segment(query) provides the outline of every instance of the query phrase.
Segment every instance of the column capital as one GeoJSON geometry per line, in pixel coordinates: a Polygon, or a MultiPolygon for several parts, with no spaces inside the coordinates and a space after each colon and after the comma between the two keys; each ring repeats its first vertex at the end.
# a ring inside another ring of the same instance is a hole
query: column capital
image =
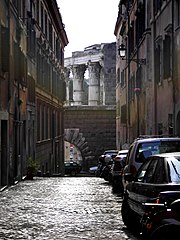
{"type": "Polygon", "coordinates": [[[70,72],[70,68],[64,67],[64,72],[65,76],[69,77],[70,72]]]}
{"type": "Polygon", "coordinates": [[[88,63],[88,67],[90,79],[93,75],[93,79],[94,77],[99,79],[100,77],[101,66],[99,62],[93,62],[89,61],[88,63]]]}
{"type": "Polygon", "coordinates": [[[84,79],[84,75],[87,67],[86,66],[85,64],[80,64],[82,65],[72,65],[71,67],[72,71],[74,80],[75,79],[84,79]]]}

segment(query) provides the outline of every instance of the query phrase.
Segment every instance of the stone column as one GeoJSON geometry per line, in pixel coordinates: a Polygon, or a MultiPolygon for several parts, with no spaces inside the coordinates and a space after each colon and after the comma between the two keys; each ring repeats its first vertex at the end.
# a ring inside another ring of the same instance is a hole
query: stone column
{"type": "Polygon", "coordinates": [[[95,106],[100,104],[100,75],[101,67],[99,63],[100,62],[91,62],[91,60],[88,64],[89,76],[89,88],[88,101],[88,105],[95,106]]]}
{"type": "Polygon", "coordinates": [[[82,105],[83,103],[83,93],[84,95],[83,87],[84,75],[86,70],[86,66],[84,64],[82,65],[74,65],[72,66],[73,82],[73,95],[74,105],[82,105]]]}
{"type": "Polygon", "coordinates": [[[66,84],[66,105],[70,105],[70,100],[69,95],[70,97],[69,93],[70,91],[69,90],[69,86],[70,78],[69,80],[70,73],[70,69],[68,68],[64,68],[64,76],[66,84]]]}

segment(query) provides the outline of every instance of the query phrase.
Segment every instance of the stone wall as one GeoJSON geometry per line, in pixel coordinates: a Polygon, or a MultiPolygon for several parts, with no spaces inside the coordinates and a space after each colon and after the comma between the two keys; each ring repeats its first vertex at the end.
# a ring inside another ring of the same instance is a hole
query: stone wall
{"type": "Polygon", "coordinates": [[[84,170],[87,170],[89,167],[97,164],[98,158],[105,150],[110,149],[116,149],[116,120],[115,122],[116,115],[116,111],[114,106],[101,106],[97,107],[83,106],[72,106],[65,108],[64,120],[65,136],[65,140],[72,143],[77,147],[78,147],[81,152],[83,159],[83,163],[84,170]]]}

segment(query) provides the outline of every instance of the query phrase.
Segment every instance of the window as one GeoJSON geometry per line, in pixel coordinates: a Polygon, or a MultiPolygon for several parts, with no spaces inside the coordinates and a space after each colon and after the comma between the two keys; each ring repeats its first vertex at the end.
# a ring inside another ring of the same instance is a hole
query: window
{"type": "Polygon", "coordinates": [[[171,180],[170,178],[171,182],[175,182],[179,183],[180,181],[180,159],[177,157],[172,157],[171,161],[168,162],[168,171],[170,171],[170,174],[169,174],[171,178],[171,180]]]}
{"type": "Polygon", "coordinates": [[[30,12],[28,13],[27,26],[27,51],[29,55],[29,56],[34,57],[35,57],[35,41],[36,35],[34,26],[35,22],[34,20],[35,16],[35,3],[31,0],[30,3],[30,12]]]}
{"type": "Polygon", "coordinates": [[[145,175],[148,167],[150,163],[150,161],[147,161],[143,166],[141,169],[142,170],[139,170],[137,177],[137,181],[140,182],[142,182],[145,175]]]}
{"type": "Polygon", "coordinates": [[[172,58],[171,53],[171,37],[168,35],[166,35],[164,40],[163,43],[163,62],[164,68],[163,66],[164,72],[164,78],[166,79],[170,77],[171,73],[171,56],[172,58]]]}
{"type": "Polygon", "coordinates": [[[135,76],[134,75],[130,78],[129,87],[129,95],[128,96],[129,100],[132,100],[134,97],[135,81],[135,76]]]}
{"type": "Polygon", "coordinates": [[[17,8],[18,6],[18,0],[14,0],[12,1],[14,6],[17,8]]]}
{"type": "Polygon", "coordinates": [[[32,77],[28,75],[27,79],[28,81],[27,80],[28,86],[28,101],[32,103],[35,103],[35,81],[32,77]]]}
{"type": "Polygon", "coordinates": [[[154,13],[155,15],[159,12],[157,11],[160,11],[163,1],[164,0],[154,0],[154,13]]]}
{"type": "Polygon", "coordinates": [[[124,106],[121,106],[121,123],[124,123],[125,124],[127,120],[127,109],[126,105],[122,105],[124,106]]]}
{"type": "Polygon", "coordinates": [[[36,0],[36,19],[39,24],[39,0],[36,0]]]}
{"type": "Polygon", "coordinates": [[[140,67],[142,66],[138,67],[136,74],[136,82],[135,89],[136,91],[140,91],[142,87],[142,67],[140,67]]]}
{"type": "Polygon", "coordinates": [[[47,12],[45,12],[45,35],[47,39],[48,33],[48,21],[47,12]]]}
{"type": "Polygon", "coordinates": [[[164,158],[159,158],[158,160],[157,158],[156,169],[156,170],[153,176],[153,179],[152,180],[154,184],[160,184],[167,183],[168,181],[166,174],[165,167],[165,165],[164,158]]]}
{"type": "Polygon", "coordinates": [[[148,183],[154,183],[154,176],[156,168],[158,161],[159,160],[153,160],[153,162],[152,160],[148,166],[148,168],[144,177],[143,182],[148,183]]]}
{"type": "Polygon", "coordinates": [[[120,115],[120,101],[118,100],[116,104],[116,116],[119,117],[120,115]]]}
{"type": "Polygon", "coordinates": [[[21,50],[20,46],[16,43],[14,41],[13,45],[14,49],[14,78],[16,81],[20,81],[22,85],[26,86],[27,82],[26,84],[26,69],[27,65],[26,58],[22,51],[21,50]]]}
{"type": "Polygon", "coordinates": [[[124,85],[124,81],[125,83],[124,78],[125,80],[124,74],[125,76],[125,72],[124,69],[121,73],[121,87],[125,86],[124,85]]]}
{"type": "Polygon", "coordinates": [[[176,0],[175,3],[175,25],[176,27],[180,26],[180,1],[178,0],[176,0]]]}
{"type": "Polygon", "coordinates": [[[129,32],[129,40],[130,44],[129,48],[130,54],[132,54],[134,50],[135,45],[134,44],[134,22],[131,22],[129,32]]]}
{"type": "Polygon", "coordinates": [[[56,38],[56,42],[55,46],[56,52],[56,57],[59,61],[61,58],[61,47],[60,42],[58,38],[56,38]]]}
{"type": "Polygon", "coordinates": [[[27,34],[28,32],[27,39],[27,51],[30,56],[33,57],[35,56],[35,35],[36,35],[35,33],[34,24],[31,17],[28,17],[27,24],[27,34]]]}
{"type": "Polygon", "coordinates": [[[145,30],[145,19],[146,21],[145,12],[145,3],[140,2],[138,5],[138,7],[136,13],[137,18],[136,19],[136,32],[135,30],[136,34],[136,44],[137,46],[139,42],[142,38],[143,34],[145,30]]]}
{"type": "Polygon", "coordinates": [[[169,135],[173,135],[173,114],[168,114],[168,131],[169,135]]]}
{"type": "Polygon", "coordinates": [[[155,80],[157,84],[161,82],[162,74],[162,52],[161,45],[161,41],[159,41],[156,46],[155,51],[155,62],[154,60],[155,66],[154,64],[155,70],[155,80]]]}
{"type": "Polygon", "coordinates": [[[37,140],[40,141],[41,139],[41,130],[40,126],[41,116],[41,108],[39,103],[37,103],[37,140]]]}
{"type": "Polygon", "coordinates": [[[4,27],[1,24],[0,26],[0,73],[1,71],[4,72],[8,72],[9,70],[9,35],[8,28],[4,27]]]}
{"type": "Polygon", "coordinates": [[[41,111],[42,109],[41,116],[41,140],[45,140],[44,139],[45,134],[44,136],[45,133],[45,124],[44,126],[45,120],[45,106],[42,106],[41,111]]]}
{"type": "Polygon", "coordinates": [[[42,2],[41,4],[41,26],[43,33],[44,31],[44,10],[42,2]]]}
{"type": "MultiPolygon", "coordinates": [[[[120,69],[118,67],[117,74],[117,84],[120,83],[120,69]]],[[[122,74],[122,73],[121,72],[121,74],[122,74]]]]}
{"type": "Polygon", "coordinates": [[[162,123],[158,123],[158,135],[162,135],[163,133],[163,124],[162,123]]]}
{"type": "Polygon", "coordinates": [[[49,42],[52,49],[53,47],[53,34],[52,25],[50,21],[49,24],[49,42]]]}
{"type": "Polygon", "coordinates": [[[56,37],[56,33],[54,31],[53,42],[53,49],[56,55],[56,42],[57,44],[56,37]]]}

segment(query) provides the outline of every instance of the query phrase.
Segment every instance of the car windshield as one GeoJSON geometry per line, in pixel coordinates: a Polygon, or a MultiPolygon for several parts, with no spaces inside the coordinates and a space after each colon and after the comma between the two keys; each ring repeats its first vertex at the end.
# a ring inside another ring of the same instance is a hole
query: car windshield
{"type": "Polygon", "coordinates": [[[170,170],[169,174],[171,179],[171,182],[176,182],[176,183],[178,182],[179,184],[180,180],[180,157],[172,157],[172,158],[169,162],[169,172],[170,170]]]}
{"type": "Polygon", "coordinates": [[[137,153],[136,157],[136,161],[141,163],[144,162],[145,159],[150,156],[156,154],[172,152],[176,152],[180,151],[180,141],[176,140],[172,141],[168,140],[170,141],[162,140],[164,141],[159,141],[149,142],[141,143],[139,144],[137,153]]]}

